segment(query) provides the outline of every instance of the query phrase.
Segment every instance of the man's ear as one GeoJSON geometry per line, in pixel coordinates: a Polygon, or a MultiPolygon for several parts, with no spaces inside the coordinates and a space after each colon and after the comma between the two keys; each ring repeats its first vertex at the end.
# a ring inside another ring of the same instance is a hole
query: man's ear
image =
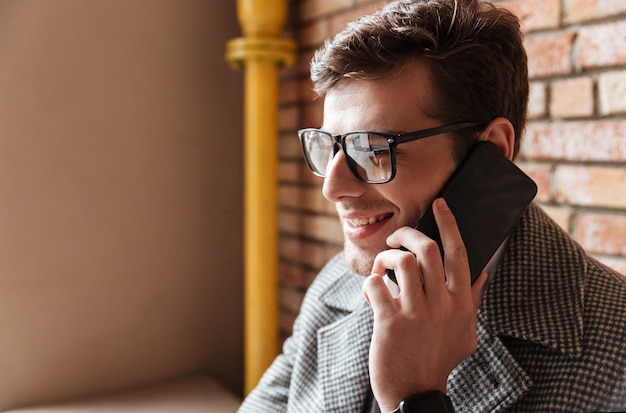
{"type": "Polygon", "coordinates": [[[515,140],[515,131],[513,126],[509,120],[503,117],[497,117],[490,122],[480,135],[480,140],[484,141],[488,141],[494,144],[502,154],[504,154],[511,161],[513,157],[515,140]]]}

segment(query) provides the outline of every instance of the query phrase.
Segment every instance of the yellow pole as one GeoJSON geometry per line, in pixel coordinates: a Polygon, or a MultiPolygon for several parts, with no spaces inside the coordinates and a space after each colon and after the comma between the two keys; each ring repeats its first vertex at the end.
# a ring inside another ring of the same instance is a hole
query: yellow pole
{"type": "Polygon", "coordinates": [[[247,394],[257,383],[278,352],[278,311],[277,192],[278,138],[277,115],[278,93],[278,68],[280,64],[292,64],[295,58],[295,44],[279,38],[286,19],[287,9],[286,0],[238,0],[238,16],[244,37],[231,40],[227,45],[227,59],[233,66],[245,68],[244,87],[244,249],[244,325],[245,343],[244,347],[245,367],[244,390],[247,394]]]}

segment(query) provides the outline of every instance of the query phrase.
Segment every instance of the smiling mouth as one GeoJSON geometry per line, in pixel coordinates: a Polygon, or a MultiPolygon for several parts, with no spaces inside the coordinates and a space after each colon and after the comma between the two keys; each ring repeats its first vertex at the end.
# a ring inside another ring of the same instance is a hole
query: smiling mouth
{"type": "Polygon", "coordinates": [[[389,218],[392,215],[388,214],[389,215],[384,215],[372,217],[367,217],[351,219],[345,219],[351,226],[355,228],[359,228],[379,222],[389,218]]]}

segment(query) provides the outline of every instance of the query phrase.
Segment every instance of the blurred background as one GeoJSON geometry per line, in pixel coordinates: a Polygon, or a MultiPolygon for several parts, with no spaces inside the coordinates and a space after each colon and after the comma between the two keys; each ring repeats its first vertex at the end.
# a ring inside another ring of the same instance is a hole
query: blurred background
{"type": "MultiPolygon", "coordinates": [[[[231,69],[225,57],[226,42],[241,35],[236,1],[168,0],[0,0],[0,357],[0,411],[19,406],[113,392],[197,373],[215,378],[238,397],[244,392],[243,273],[243,211],[244,71],[231,69]]],[[[568,233],[598,259],[626,275],[626,2],[619,0],[495,0],[496,4],[511,8],[522,20],[531,78],[530,118],[518,163],[540,185],[537,200],[568,233]]],[[[341,30],[346,22],[380,7],[385,1],[359,0],[287,0],[288,16],[282,37],[297,44],[296,64],[279,70],[277,212],[278,260],[277,331],[267,331],[281,341],[289,334],[307,288],[326,261],[341,249],[342,237],[334,209],[321,195],[321,180],[311,175],[302,161],[295,131],[321,124],[322,100],[314,97],[308,75],[310,59],[323,40],[341,30]]]]}
{"type": "Polygon", "coordinates": [[[0,408],[115,390],[200,371],[213,375],[236,393],[242,389],[242,135],[242,76],[227,65],[224,58],[225,42],[240,35],[235,3],[195,0],[5,0],[0,1],[0,408]]]}

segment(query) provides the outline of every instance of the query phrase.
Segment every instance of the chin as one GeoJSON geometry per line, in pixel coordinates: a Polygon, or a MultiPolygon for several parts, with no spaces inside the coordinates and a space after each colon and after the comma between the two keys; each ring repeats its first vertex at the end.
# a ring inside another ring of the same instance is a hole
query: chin
{"type": "Polygon", "coordinates": [[[348,266],[353,272],[365,276],[370,276],[375,258],[380,250],[374,251],[363,249],[350,242],[344,242],[344,249],[345,259],[348,266]]]}

